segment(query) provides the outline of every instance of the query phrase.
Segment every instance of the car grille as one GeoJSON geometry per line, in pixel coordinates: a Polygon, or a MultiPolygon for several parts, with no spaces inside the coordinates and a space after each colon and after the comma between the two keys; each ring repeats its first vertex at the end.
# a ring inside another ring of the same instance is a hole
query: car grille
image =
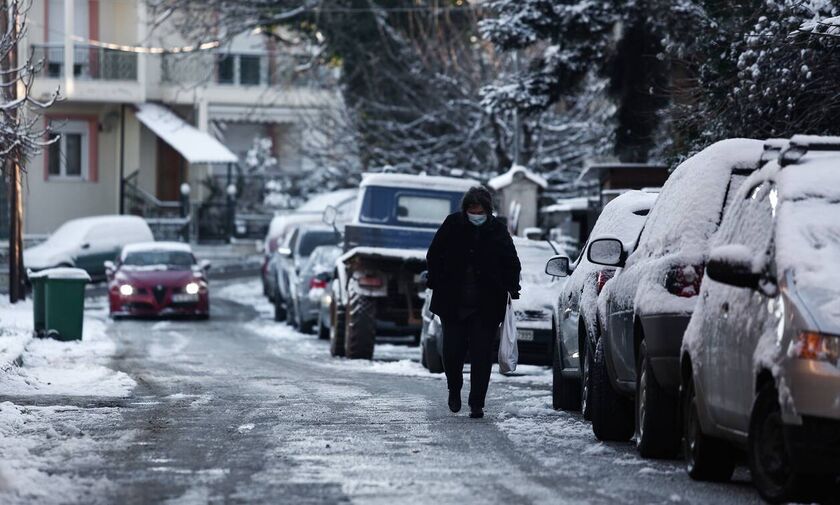
{"type": "Polygon", "coordinates": [[[162,304],[165,298],[166,294],[166,287],[159,285],[152,288],[152,292],[157,303],[162,304]]]}
{"type": "Polygon", "coordinates": [[[515,310],[515,316],[518,321],[546,321],[551,319],[551,315],[548,311],[544,310],[515,310]]]}

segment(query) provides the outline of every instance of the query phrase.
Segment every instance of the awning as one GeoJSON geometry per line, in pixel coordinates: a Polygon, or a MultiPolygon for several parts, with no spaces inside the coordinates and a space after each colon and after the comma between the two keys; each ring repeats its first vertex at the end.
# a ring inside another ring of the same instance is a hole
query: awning
{"type": "Polygon", "coordinates": [[[137,119],[173,148],[190,163],[234,163],[238,162],[238,157],[220,142],[207,133],[199,130],[183,120],[166,107],[151,103],[136,104],[136,115],[137,119]]]}

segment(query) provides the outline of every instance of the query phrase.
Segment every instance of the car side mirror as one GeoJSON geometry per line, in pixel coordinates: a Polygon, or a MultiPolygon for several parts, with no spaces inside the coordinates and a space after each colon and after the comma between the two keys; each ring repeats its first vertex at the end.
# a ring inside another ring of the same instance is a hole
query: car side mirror
{"type": "Polygon", "coordinates": [[[589,262],[600,265],[615,267],[623,267],[625,260],[625,256],[623,243],[619,240],[614,238],[600,238],[591,242],[587,251],[587,258],[589,262]]]}
{"type": "Polygon", "coordinates": [[[762,276],[754,267],[754,254],[747,246],[736,244],[715,247],[710,253],[706,268],[706,274],[714,281],[736,287],[754,289],[758,288],[762,276]]]}
{"type": "Polygon", "coordinates": [[[554,277],[566,277],[570,275],[570,259],[565,256],[556,256],[549,259],[546,264],[545,273],[554,277]]]}
{"type": "Polygon", "coordinates": [[[112,261],[104,261],[103,265],[105,269],[106,275],[111,275],[116,269],[115,263],[112,261]]]}
{"type": "Polygon", "coordinates": [[[211,262],[208,260],[204,259],[199,262],[199,265],[202,270],[206,272],[206,271],[210,270],[211,266],[211,262]]]}
{"type": "Polygon", "coordinates": [[[282,256],[287,257],[291,257],[292,253],[291,249],[287,247],[282,247],[277,249],[277,253],[282,256]]]}
{"type": "Polygon", "coordinates": [[[334,227],[337,219],[338,213],[338,209],[332,205],[328,205],[325,209],[322,216],[322,221],[326,224],[330,226],[334,227]]]}

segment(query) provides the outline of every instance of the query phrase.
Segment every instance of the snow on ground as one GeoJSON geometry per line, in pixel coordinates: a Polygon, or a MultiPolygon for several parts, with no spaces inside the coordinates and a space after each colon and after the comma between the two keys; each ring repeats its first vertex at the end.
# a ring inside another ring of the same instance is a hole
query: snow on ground
{"type": "Polygon", "coordinates": [[[0,303],[0,374],[10,368],[20,356],[32,337],[32,305],[30,300],[11,305],[4,297],[0,303]]]}
{"type": "MultiPolygon", "coordinates": [[[[15,397],[38,395],[56,395],[114,397],[124,397],[129,395],[136,383],[125,373],[113,370],[106,365],[115,350],[115,344],[106,333],[106,325],[103,299],[88,301],[91,306],[86,312],[82,341],[63,342],[50,339],[30,339],[22,355],[22,366],[9,367],[0,376],[0,396],[15,397]]],[[[30,314],[27,319],[20,316],[18,329],[31,335],[32,323],[30,314]]],[[[31,312],[31,304],[27,303],[13,311],[24,310],[26,304],[31,312]]]]}

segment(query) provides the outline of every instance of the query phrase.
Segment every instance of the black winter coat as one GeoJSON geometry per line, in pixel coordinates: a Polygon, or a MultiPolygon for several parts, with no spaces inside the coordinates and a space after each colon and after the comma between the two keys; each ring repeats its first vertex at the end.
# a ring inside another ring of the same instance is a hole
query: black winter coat
{"type": "Polygon", "coordinates": [[[511,237],[503,223],[491,216],[479,228],[478,240],[474,243],[475,226],[469,222],[463,212],[456,212],[447,217],[436,233],[427,253],[428,285],[433,291],[430,310],[444,320],[457,317],[467,262],[472,258],[480,293],[479,302],[479,315],[489,323],[498,324],[504,320],[508,293],[519,293],[520,262],[511,237]]]}

